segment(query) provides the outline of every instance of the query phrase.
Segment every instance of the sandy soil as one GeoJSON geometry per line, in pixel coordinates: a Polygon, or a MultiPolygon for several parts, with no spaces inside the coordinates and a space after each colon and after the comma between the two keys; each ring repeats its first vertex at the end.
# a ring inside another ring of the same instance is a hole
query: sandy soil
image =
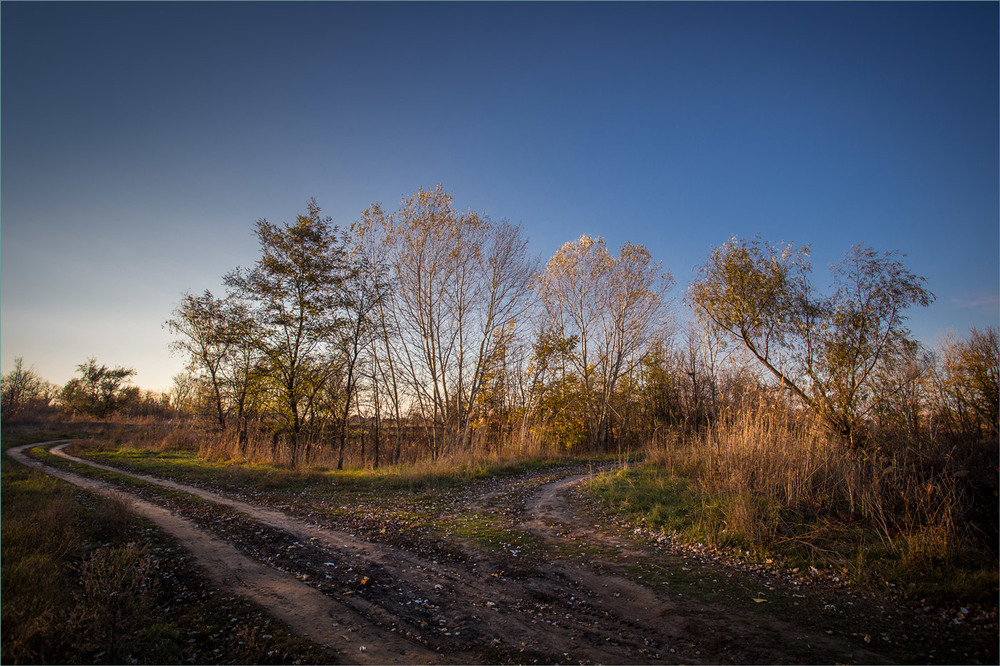
{"type": "MultiPolygon", "coordinates": [[[[134,488],[131,495],[137,511],[186,544],[214,584],[231,589],[264,606],[295,631],[336,651],[345,662],[360,663],[828,663],[892,663],[897,661],[994,662],[996,647],[970,646],[957,634],[952,642],[927,639],[927,618],[902,616],[899,609],[834,588],[811,587],[799,580],[742,572],[594,522],[573,498],[572,488],[590,474],[573,473],[549,480],[535,475],[486,483],[465,499],[465,511],[510,513],[512,528],[525,531],[540,545],[537,555],[485,549],[458,537],[426,544],[390,526],[371,531],[333,523],[319,512],[288,504],[267,506],[267,498],[238,496],[111,468],[71,456],[56,446],[52,452],[74,462],[127,474],[154,486],[195,496],[201,502],[134,488]]],[[[109,492],[109,484],[38,463],[19,447],[8,452],[19,461],[96,492],[109,492]]]]}

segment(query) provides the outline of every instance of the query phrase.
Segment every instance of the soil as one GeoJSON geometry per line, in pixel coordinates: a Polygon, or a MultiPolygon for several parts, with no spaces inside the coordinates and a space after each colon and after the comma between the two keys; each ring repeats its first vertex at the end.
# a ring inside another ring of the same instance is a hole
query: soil
{"type": "MultiPolygon", "coordinates": [[[[574,489],[593,473],[585,468],[530,473],[472,483],[435,509],[443,519],[458,514],[501,516],[511,538],[490,548],[463,534],[429,530],[403,522],[372,504],[337,511],[322,499],[185,484],[111,468],[66,454],[58,446],[52,451],[72,462],[132,476],[143,482],[126,486],[137,511],[183,542],[213,585],[256,601],[291,628],[353,663],[997,663],[997,622],[995,612],[966,613],[953,617],[912,607],[898,599],[864,596],[828,576],[803,576],[757,569],[707,548],[687,548],[604,515],[574,489]]],[[[17,459],[75,484],[106,494],[123,487],[39,463],[18,447],[7,451],[17,459]]]]}

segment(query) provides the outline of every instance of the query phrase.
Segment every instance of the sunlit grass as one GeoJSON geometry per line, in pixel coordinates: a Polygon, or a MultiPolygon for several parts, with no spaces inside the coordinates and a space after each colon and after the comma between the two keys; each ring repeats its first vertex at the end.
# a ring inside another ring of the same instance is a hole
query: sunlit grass
{"type": "Polygon", "coordinates": [[[415,491],[453,487],[477,480],[563,466],[573,462],[565,459],[535,459],[480,461],[432,462],[383,466],[377,469],[353,469],[337,470],[324,467],[294,468],[280,464],[231,460],[206,460],[195,451],[175,450],[160,451],[133,447],[109,448],[99,442],[89,441],[72,444],[66,451],[111,465],[164,477],[261,490],[304,491],[325,494],[347,490],[357,492],[378,489],[415,491]]]}
{"type": "Polygon", "coordinates": [[[916,474],[902,463],[874,468],[851,451],[826,440],[823,433],[802,424],[748,411],[708,432],[685,439],[673,438],[647,447],[647,463],[601,475],[590,482],[588,489],[612,510],[637,523],[692,543],[702,543],[745,553],[758,560],[777,560],[789,568],[813,567],[833,571],[869,589],[894,589],[934,603],[995,603],[998,587],[997,559],[953,522],[958,500],[944,476],[919,485],[916,474]]]}

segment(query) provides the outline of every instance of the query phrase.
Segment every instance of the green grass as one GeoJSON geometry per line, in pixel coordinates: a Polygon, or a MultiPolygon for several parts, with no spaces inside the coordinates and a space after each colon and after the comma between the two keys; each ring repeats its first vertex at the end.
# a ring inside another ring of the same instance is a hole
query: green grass
{"type": "MultiPolygon", "coordinates": [[[[279,465],[257,463],[208,461],[189,451],[160,451],[114,445],[106,441],[75,442],[67,448],[70,453],[119,468],[161,477],[220,485],[234,491],[254,489],[268,494],[277,501],[308,505],[342,525],[354,524],[356,528],[378,529],[389,521],[394,531],[410,533],[414,538],[460,539],[484,549],[526,557],[536,553],[538,546],[527,534],[511,528],[509,518],[490,512],[470,512],[460,496],[468,484],[499,476],[512,476],[526,472],[555,470],[578,461],[532,459],[444,465],[400,465],[371,470],[292,469],[279,465]],[[364,517],[376,519],[366,523],[364,517]]],[[[119,474],[76,465],[39,448],[33,455],[51,464],[72,469],[80,473],[108,480],[126,487],[140,487],[144,482],[119,474]]],[[[157,488],[159,495],[175,496],[182,502],[199,501],[189,494],[157,488]]]]}
{"type": "Polygon", "coordinates": [[[376,470],[366,469],[337,470],[325,468],[295,469],[280,465],[237,461],[213,462],[199,457],[197,453],[189,451],[156,451],[129,447],[108,448],[100,442],[88,441],[72,444],[67,451],[103,463],[153,475],[214,483],[237,488],[330,494],[345,491],[353,492],[406,490],[414,492],[452,488],[474,481],[491,477],[513,475],[532,470],[553,469],[569,464],[564,460],[543,460],[535,459],[438,465],[430,464],[385,466],[376,470]]]}
{"type": "Polygon", "coordinates": [[[764,497],[747,494],[708,494],[694,479],[682,477],[662,466],[642,465],[596,476],[587,487],[609,509],[626,517],[629,521],[667,534],[674,533],[684,542],[706,544],[738,551],[758,561],[776,560],[789,568],[832,568],[867,589],[896,589],[914,598],[945,606],[960,603],[996,604],[998,586],[996,558],[969,545],[956,543],[953,536],[933,532],[900,535],[887,540],[871,525],[863,521],[847,520],[834,516],[797,513],[764,497]]]}

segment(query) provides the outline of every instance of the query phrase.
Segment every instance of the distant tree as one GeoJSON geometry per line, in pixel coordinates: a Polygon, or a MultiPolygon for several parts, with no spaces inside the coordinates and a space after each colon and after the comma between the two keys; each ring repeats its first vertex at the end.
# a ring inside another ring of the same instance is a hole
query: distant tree
{"type": "Polygon", "coordinates": [[[815,294],[810,279],[809,249],[734,238],[714,251],[691,287],[689,297],[701,314],[744,346],[786,388],[821,415],[829,426],[851,445],[862,446],[862,418],[871,405],[873,373],[883,359],[912,342],[905,324],[907,307],[929,305],[934,297],[924,286],[925,279],[908,271],[895,253],[881,253],[861,245],[854,247],[841,263],[832,268],[834,293],[826,297],[815,294]]]}
{"type": "Polygon", "coordinates": [[[25,368],[22,357],[16,357],[14,363],[14,368],[0,378],[0,413],[4,422],[11,421],[33,406],[43,403],[47,405],[52,396],[53,391],[50,384],[37,375],[33,367],[25,368]]]}
{"type": "Polygon", "coordinates": [[[996,328],[989,327],[984,330],[972,329],[967,340],[953,342],[946,347],[944,360],[946,389],[955,397],[955,407],[960,419],[967,424],[973,421],[995,436],[1000,432],[1000,360],[1000,345],[996,328]]]}
{"type": "Polygon", "coordinates": [[[576,371],[577,365],[575,357],[579,340],[577,336],[563,337],[563,330],[552,327],[537,332],[532,348],[531,360],[528,369],[531,379],[530,391],[534,416],[533,435],[541,441],[567,450],[575,448],[586,441],[588,436],[586,404],[582,382],[576,371]]]}
{"type": "Polygon", "coordinates": [[[338,346],[344,330],[343,308],[344,304],[343,284],[349,269],[344,245],[330,217],[320,217],[320,208],[313,199],[307,203],[307,214],[297,216],[295,223],[279,226],[260,219],[256,229],[262,255],[252,270],[237,269],[225,276],[225,282],[233,295],[246,305],[249,316],[255,323],[246,342],[260,353],[277,398],[277,413],[297,455],[304,455],[299,449],[299,435],[314,413],[315,403],[338,368],[339,358],[338,346]]]}
{"type": "Polygon", "coordinates": [[[641,399],[641,418],[645,429],[653,430],[665,426],[669,427],[683,422],[691,411],[685,409],[684,394],[685,377],[677,366],[677,357],[665,340],[658,339],[651,346],[649,352],[643,359],[639,369],[639,378],[642,386],[641,399]]]}
{"type": "Polygon", "coordinates": [[[120,366],[110,369],[104,365],[98,366],[95,358],[88,358],[86,362],[77,366],[80,377],[71,379],[62,389],[61,398],[64,405],[74,413],[103,418],[119,410],[138,396],[138,389],[126,383],[128,379],[135,375],[135,369],[120,366]]]}
{"type": "Polygon", "coordinates": [[[198,374],[188,371],[173,375],[172,380],[172,385],[168,393],[170,405],[175,409],[182,412],[194,411],[203,378],[198,374]]]}
{"type": "Polygon", "coordinates": [[[914,343],[905,345],[883,357],[871,377],[872,408],[871,415],[878,430],[880,440],[887,441],[894,435],[911,442],[918,441],[922,435],[928,415],[926,408],[931,402],[934,359],[932,354],[914,343]]]}

